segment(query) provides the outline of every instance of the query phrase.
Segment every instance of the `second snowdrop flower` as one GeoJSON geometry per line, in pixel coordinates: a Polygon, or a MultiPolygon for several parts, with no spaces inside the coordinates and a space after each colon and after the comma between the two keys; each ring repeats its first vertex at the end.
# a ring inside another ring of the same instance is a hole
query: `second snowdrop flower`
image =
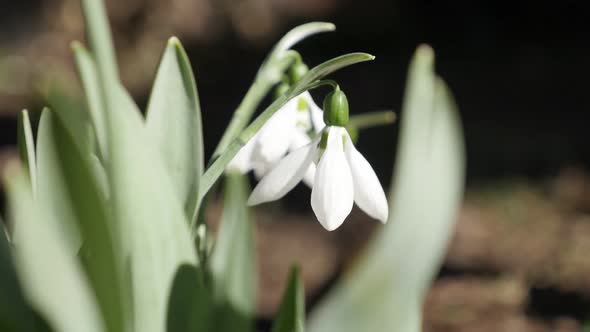
{"type": "Polygon", "coordinates": [[[304,178],[308,169],[319,159],[312,185],[311,206],[318,220],[324,228],[330,231],[339,227],[350,213],[354,202],[370,216],[385,223],[388,216],[388,206],[383,189],[374,171],[368,162],[356,149],[347,131],[344,127],[348,121],[348,103],[343,92],[337,89],[328,95],[324,103],[324,119],[327,125],[316,139],[310,143],[291,152],[278,163],[258,184],[253,191],[248,201],[249,206],[278,199],[282,197],[304,178]]]}

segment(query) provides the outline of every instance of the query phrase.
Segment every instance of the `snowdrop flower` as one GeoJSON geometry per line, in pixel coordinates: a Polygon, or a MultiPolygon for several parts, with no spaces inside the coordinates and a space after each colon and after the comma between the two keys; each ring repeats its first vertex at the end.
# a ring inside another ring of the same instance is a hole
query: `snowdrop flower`
{"type": "MultiPolygon", "coordinates": [[[[323,119],[323,113],[313,100],[309,92],[305,92],[287,102],[265,124],[255,136],[250,139],[247,143],[236,155],[228,165],[226,169],[246,173],[254,169],[256,176],[260,178],[265,174],[287,153],[307,144],[311,141],[308,133],[312,132],[317,133],[325,126],[323,119]]],[[[313,167],[309,172],[307,179],[313,178],[313,167]]]]}
{"type": "Polygon", "coordinates": [[[323,129],[318,137],[311,142],[291,152],[263,177],[251,194],[248,201],[248,205],[255,205],[281,198],[301,181],[315,161],[319,159],[312,186],[311,201],[312,208],[317,218],[323,227],[329,231],[336,229],[342,224],[351,211],[354,202],[370,216],[383,222],[387,222],[388,212],[388,207],[384,191],[374,171],[368,162],[356,149],[347,131],[344,127],[348,121],[348,105],[345,95],[337,89],[326,98],[324,105],[324,118],[328,126],[323,129]]]}

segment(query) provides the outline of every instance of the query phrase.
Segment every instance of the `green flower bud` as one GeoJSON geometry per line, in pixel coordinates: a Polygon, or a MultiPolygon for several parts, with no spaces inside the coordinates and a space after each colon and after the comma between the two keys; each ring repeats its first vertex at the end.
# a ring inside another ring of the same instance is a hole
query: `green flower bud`
{"type": "Polygon", "coordinates": [[[347,99],[345,94],[337,87],[336,89],[327,95],[324,99],[323,105],[324,113],[324,120],[327,125],[334,126],[339,126],[344,127],[347,125],[349,118],[349,107],[347,99]]]}
{"type": "Polygon", "coordinates": [[[300,61],[296,61],[290,68],[288,73],[291,83],[295,83],[299,81],[309,70],[308,66],[304,63],[300,61]]]}
{"type": "Polygon", "coordinates": [[[280,84],[276,86],[274,93],[275,100],[282,96],[285,95],[290,86],[289,84],[285,82],[281,82],[280,84]]]}

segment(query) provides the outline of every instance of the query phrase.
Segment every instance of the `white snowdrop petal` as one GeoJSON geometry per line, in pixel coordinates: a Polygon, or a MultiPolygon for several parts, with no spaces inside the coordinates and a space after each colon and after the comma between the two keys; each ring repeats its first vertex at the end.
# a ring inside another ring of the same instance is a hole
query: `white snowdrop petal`
{"type": "Polygon", "coordinates": [[[301,147],[310,143],[312,139],[309,136],[305,131],[299,128],[297,128],[297,129],[293,131],[293,135],[292,135],[289,147],[289,151],[293,151],[301,147]]]}
{"type": "Polygon", "coordinates": [[[303,178],[303,182],[310,188],[313,188],[313,185],[315,177],[316,170],[316,166],[312,161],[309,166],[305,173],[303,178]]]}
{"type": "Polygon", "coordinates": [[[255,205],[279,199],[292,189],[302,178],[309,167],[315,154],[317,147],[318,140],[315,141],[290,153],[278,162],[276,166],[266,174],[253,190],[248,200],[248,205],[255,205]]]}
{"type": "Polygon", "coordinates": [[[354,146],[349,136],[346,135],[347,139],[345,148],[347,160],[351,170],[354,187],[354,200],[359,207],[370,216],[384,223],[388,220],[388,206],[385,194],[377,176],[369,163],[354,146]]]}
{"type": "Polygon", "coordinates": [[[286,154],[289,148],[292,137],[296,127],[296,111],[297,106],[295,98],[291,100],[275,113],[260,130],[258,134],[259,135],[252,156],[256,162],[271,163],[276,162],[286,154]]]}
{"type": "Polygon", "coordinates": [[[342,138],[343,133],[342,128],[336,127],[329,127],[329,135],[326,149],[317,166],[311,198],[311,203],[313,211],[321,224],[326,230],[331,231],[339,227],[344,221],[351,211],[353,204],[353,183],[351,173],[344,152],[342,138]]]}

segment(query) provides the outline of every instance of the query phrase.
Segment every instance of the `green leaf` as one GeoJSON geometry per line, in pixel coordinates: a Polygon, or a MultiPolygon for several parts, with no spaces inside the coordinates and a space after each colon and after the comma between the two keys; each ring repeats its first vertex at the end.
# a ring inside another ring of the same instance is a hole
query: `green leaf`
{"type": "Polygon", "coordinates": [[[32,188],[33,195],[37,192],[36,163],[35,149],[34,138],[32,128],[30,121],[29,115],[27,110],[23,110],[18,118],[18,143],[20,158],[27,170],[32,188]]]}
{"type": "Polygon", "coordinates": [[[75,142],[79,149],[85,153],[94,153],[96,149],[96,141],[92,126],[88,114],[84,109],[82,101],[70,95],[66,92],[54,87],[48,93],[47,98],[51,109],[59,112],[61,117],[64,119],[63,124],[75,141],[75,142]]]}
{"type": "Polygon", "coordinates": [[[301,279],[299,268],[294,267],[291,272],[287,288],[283,297],[282,303],[280,307],[278,315],[273,325],[272,332],[305,332],[305,300],[303,282],[301,279]]]}
{"type": "Polygon", "coordinates": [[[98,73],[96,80],[99,86],[101,99],[105,109],[105,122],[108,155],[106,167],[106,171],[109,182],[110,197],[115,223],[119,226],[120,244],[124,252],[132,288],[134,326],[136,330],[144,332],[161,331],[166,327],[166,307],[173,279],[178,267],[183,264],[196,264],[197,260],[183,208],[160,154],[146,129],[141,114],[118,80],[115,58],[103,2],[94,0],[86,0],[82,2],[88,25],[89,38],[98,73]]]}
{"type": "Polygon", "coordinates": [[[210,261],[210,268],[213,280],[215,298],[219,306],[216,323],[214,331],[251,331],[256,305],[256,289],[257,281],[254,233],[254,225],[250,216],[250,212],[246,204],[249,190],[246,176],[237,174],[229,174],[226,178],[223,212],[215,246],[210,261]]]}
{"type": "Polygon", "coordinates": [[[3,222],[0,217],[0,226],[2,229],[0,232],[0,330],[8,332],[24,332],[35,331],[33,321],[34,316],[24,298],[20,283],[18,280],[11,255],[11,246],[8,240],[7,235],[4,231],[3,222]]]}
{"type": "MultiPolygon", "coordinates": [[[[96,60],[99,74],[102,79],[108,82],[114,82],[118,81],[118,71],[115,53],[104,2],[100,0],[82,0],[81,2],[87,30],[87,38],[90,44],[96,60]]],[[[106,93],[105,90],[100,93],[106,93]]]]}
{"type": "Polygon", "coordinates": [[[315,34],[326,32],[334,31],[336,28],[334,24],[326,22],[311,22],[296,27],[289,31],[276,45],[271,53],[270,58],[274,58],[278,57],[299,42],[304,39],[315,34]]]}
{"type": "Polygon", "coordinates": [[[54,330],[62,332],[77,332],[81,331],[96,332],[106,331],[96,301],[89,283],[76,258],[64,244],[64,240],[58,229],[51,226],[58,223],[50,220],[56,218],[50,213],[46,213],[41,205],[35,204],[30,190],[30,186],[23,170],[14,168],[8,170],[5,176],[8,198],[8,204],[12,223],[18,226],[19,232],[15,233],[14,240],[14,253],[16,269],[27,299],[33,306],[47,321],[54,330]]]}
{"type": "Polygon", "coordinates": [[[146,124],[149,134],[153,136],[172,179],[173,184],[178,195],[184,205],[187,217],[192,217],[196,202],[199,180],[203,170],[203,142],[200,105],[195,82],[188,58],[178,39],[171,38],[163,55],[153,87],[148,106],[146,124]]]}
{"type": "Polygon", "coordinates": [[[199,192],[199,203],[215,182],[224,171],[226,166],[233,158],[239,150],[248,140],[254,136],[272,115],[291,99],[309,89],[319,86],[322,78],[342,68],[358,63],[373,60],[374,56],[364,53],[351,53],[327,61],[313,68],[295,84],[282,96],[278,98],[259,115],[223,152],[206,171],[201,178],[201,182],[199,192]]]}
{"type": "MultiPolygon", "coordinates": [[[[74,209],[68,189],[66,179],[69,176],[62,167],[60,160],[60,149],[62,148],[57,140],[55,129],[52,123],[52,117],[54,116],[49,109],[44,109],[40,117],[37,139],[37,193],[36,197],[37,201],[47,213],[51,214],[52,218],[48,218],[46,222],[56,222],[49,226],[62,234],[66,246],[71,254],[75,254],[79,249],[82,241],[77,225],[74,209]]],[[[15,225],[15,231],[18,231],[18,225],[15,225]]]]}
{"type": "Polygon", "coordinates": [[[124,90],[120,89],[117,93],[111,95],[116,99],[111,102],[113,108],[107,117],[107,124],[109,140],[110,162],[107,171],[111,193],[110,198],[116,224],[120,226],[121,245],[129,260],[130,278],[133,289],[135,328],[139,331],[146,332],[164,330],[166,322],[166,307],[173,279],[178,267],[184,264],[198,264],[186,217],[181,203],[160,154],[145,127],[139,112],[133,102],[124,90]]]}
{"type": "Polygon", "coordinates": [[[67,130],[64,123],[68,119],[63,117],[63,113],[58,112],[57,116],[46,110],[42,116],[42,122],[46,131],[44,137],[54,145],[53,150],[55,162],[52,176],[58,177],[64,182],[59,184],[65,186],[63,202],[69,206],[60,207],[70,210],[74,218],[74,222],[84,241],[84,250],[90,256],[85,266],[91,283],[95,292],[109,331],[116,332],[122,332],[127,330],[125,294],[123,292],[122,255],[121,250],[116,247],[114,237],[116,227],[110,217],[104,195],[104,188],[101,188],[92,167],[91,155],[82,153],[76,144],[74,139],[67,130]]]}
{"type": "Polygon", "coordinates": [[[312,315],[308,329],[313,332],[334,331],[399,331],[416,332],[421,331],[422,307],[425,294],[442,261],[456,218],[463,191],[464,177],[464,146],[461,126],[454,102],[446,86],[434,76],[433,67],[434,57],[432,49],[422,45],[417,51],[410,67],[402,114],[399,146],[393,184],[390,194],[390,217],[387,225],[381,229],[355,267],[350,271],[312,315]]]}
{"type": "Polygon", "coordinates": [[[211,323],[213,304],[211,296],[202,279],[202,272],[192,265],[183,265],[179,267],[174,280],[168,306],[167,327],[168,332],[186,331],[195,332],[204,332],[211,331],[209,327],[211,323]]]}

